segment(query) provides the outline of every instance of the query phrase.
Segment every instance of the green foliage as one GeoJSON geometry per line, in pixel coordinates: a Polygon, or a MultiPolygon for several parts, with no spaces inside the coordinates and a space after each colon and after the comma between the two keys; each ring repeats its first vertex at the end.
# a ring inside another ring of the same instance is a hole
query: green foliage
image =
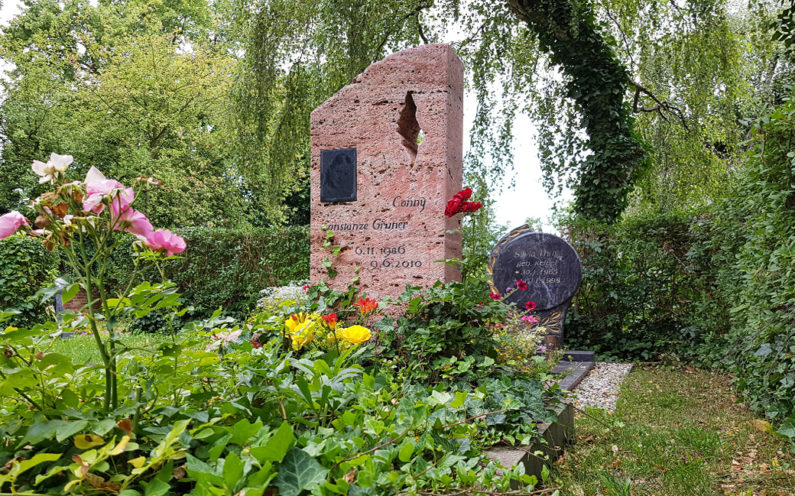
{"type": "Polygon", "coordinates": [[[33,238],[17,235],[4,240],[0,244],[0,310],[15,310],[20,312],[11,319],[9,323],[18,326],[27,327],[46,320],[45,305],[35,295],[39,289],[52,283],[57,275],[59,257],[53,252],[47,251],[39,240],[33,238]]]}
{"type": "Polygon", "coordinates": [[[461,232],[462,242],[462,261],[461,265],[462,279],[473,285],[477,280],[484,284],[488,279],[488,261],[491,250],[505,230],[504,228],[496,225],[492,206],[494,201],[488,198],[489,186],[486,182],[485,178],[476,174],[468,174],[466,184],[472,187],[474,191],[473,197],[483,201],[484,207],[475,212],[469,213],[463,216],[461,232]]]}
{"type": "MultiPolygon", "coordinates": [[[[0,431],[0,461],[10,468],[0,477],[0,491],[88,494],[239,494],[259,494],[278,487],[280,494],[351,494],[357,491],[393,495],[403,492],[489,489],[492,494],[510,491],[512,481],[535,485],[537,481],[518,467],[504,468],[499,475],[495,464],[484,457],[483,449],[498,441],[528,443],[535,438],[534,423],[555,419],[547,404],[555,405],[556,392],[544,393],[541,380],[532,376],[437,388],[408,384],[385,369],[364,370],[355,364],[356,356],[304,352],[298,356],[282,348],[282,339],[266,324],[243,327],[216,314],[211,320],[193,324],[154,347],[125,347],[117,350],[121,405],[108,415],[101,415],[101,370],[72,362],[69,356],[52,352],[53,340],[64,327],[51,323],[29,329],[8,329],[0,334],[0,343],[7,352],[0,356],[4,372],[0,385],[4,406],[0,431]],[[249,341],[257,332],[273,335],[257,348],[249,341]]],[[[132,297],[129,311],[143,310],[142,300],[132,297]]],[[[271,315],[281,321],[283,309],[271,315]]]]}
{"type": "Polygon", "coordinates": [[[566,226],[570,240],[580,256],[583,266],[583,279],[566,326],[566,341],[571,346],[595,350],[606,356],[647,360],[656,360],[660,353],[675,352],[684,353],[703,338],[693,322],[692,303],[703,287],[701,272],[710,268],[698,265],[698,261],[691,258],[691,248],[698,239],[690,229],[690,216],[670,214],[628,219],[614,226],[582,221],[570,221],[566,226]]]}
{"type": "Polygon", "coordinates": [[[485,359],[492,365],[497,355],[497,341],[492,338],[488,325],[503,321],[509,309],[503,303],[488,298],[488,287],[480,281],[468,283],[437,283],[431,288],[424,290],[420,287],[408,286],[397,301],[406,308],[405,315],[397,317],[397,332],[386,331],[392,327],[392,319],[385,319],[381,337],[384,347],[381,356],[394,362],[394,367],[405,372],[408,377],[416,377],[436,383],[444,377],[449,378],[456,374],[470,374],[478,363],[485,359]]]}
{"type": "Polygon", "coordinates": [[[722,205],[721,220],[726,223],[726,235],[733,228],[732,236],[742,235],[744,241],[736,255],[734,267],[737,285],[732,296],[735,302],[729,344],[733,352],[730,368],[737,376],[737,384],[755,410],[765,411],[770,418],[780,420],[789,415],[795,416],[795,308],[795,153],[791,150],[795,135],[795,102],[790,101],[753,124],[753,147],[748,164],[736,183],[731,200],[722,205]]]}
{"type": "Polygon", "coordinates": [[[584,280],[567,327],[567,342],[597,350],[607,355],[654,360],[662,354],[673,353],[728,370],[735,375],[735,383],[752,408],[787,426],[795,410],[795,310],[795,192],[795,163],[791,145],[795,136],[795,104],[791,101],[751,124],[754,136],[745,166],[728,189],[727,196],[700,215],[668,214],[626,219],[616,226],[569,222],[569,234],[584,263],[584,280]]]}
{"type": "Polygon", "coordinates": [[[703,208],[721,195],[730,170],[739,164],[742,152],[743,129],[738,123],[737,115],[757,111],[749,106],[756,90],[760,96],[766,85],[770,42],[759,43],[764,30],[756,23],[755,15],[744,9],[733,9],[723,1],[673,3],[664,1],[647,2],[648,8],[633,0],[611,0],[600,5],[604,28],[613,35],[617,55],[628,70],[635,85],[629,86],[633,93],[630,97],[636,114],[635,129],[648,148],[651,166],[642,177],[632,198],[632,210],[643,212],[669,212],[692,208],[703,208]]]}
{"type": "Polygon", "coordinates": [[[227,145],[231,140],[226,99],[235,63],[226,50],[208,3],[202,0],[186,2],[101,2],[96,6],[82,0],[31,2],[0,36],[0,54],[13,68],[3,83],[5,94],[1,127],[3,146],[0,174],[10,179],[0,184],[0,212],[13,209],[44,191],[28,173],[32,160],[44,160],[50,152],[71,153],[75,158],[75,171],[85,173],[91,163],[127,185],[140,174],[162,180],[163,187],[150,191],[145,199],[150,219],[162,226],[244,226],[262,216],[241,179],[235,150],[227,145]]]}
{"type": "MultiPolygon", "coordinates": [[[[574,176],[575,210],[586,218],[612,222],[618,219],[628,202],[628,196],[647,163],[645,154],[638,138],[633,131],[633,120],[630,105],[623,100],[629,81],[626,69],[614,53],[610,43],[601,33],[594,12],[587,2],[572,2],[568,0],[548,0],[544,1],[508,1],[511,7],[521,19],[527,22],[538,38],[540,48],[549,54],[551,62],[560,66],[566,78],[564,97],[574,101],[582,117],[581,124],[588,136],[587,147],[592,153],[582,158],[574,156],[564,170],[549,160],[542,161],[548,172],[552,167],[559,176],[570,174],[574,176]]],[[[555,136],[550,133],[541,133],[547,149],[554,147],[555,136]]]]}
{"type": "Polygon", "coordinates": [[[257,196],[264,192],[263,203],[267,205],[266,216],[279,221],[297,211],[291,206],[286,207],[283,200],[301,190],[308,181],[309,163],[309,114],[316,107],[373,63],[392,51],[420,43],[420,15],[433,4],[425,0],[397,1],[336,0],[324,3],[304,1],[257,0],[231,10],[235,36],[245,45],[246,55],[241,65],[232,93],[235,110],[236,142],[246,158],[241,170],[253,186],[252,191],[257,196]]]}
{"type": "MultiPolygon", "coordinates": [[[[307,226],[293,226],[280,228],[256,228],[241,230],[202,228],[189,228],[176,230],[186,241],[187,249],[178,259],[174,260],[164,268],[164,275],[176,284],[186,301],[190,301],[197,315],[208,316],[218,308],[235,315],[242,315],[249,309],[254,308],[262,290],[268,287],[283,286],[292,281],[308,280],[309,267],[309,235],[307,226]]],[[[131,235],[114,255],[110,277],[116,285],[126,284],[129,274],[129,257],[134,239],[131,235]]],[[[148,316],[149,323],[142,321],[136,323],[137,327],[147,330],[162,328],[158,316],[148,316]]],[[[156,277],[155,273],[151,272],[142,277],[156,277]]]]}

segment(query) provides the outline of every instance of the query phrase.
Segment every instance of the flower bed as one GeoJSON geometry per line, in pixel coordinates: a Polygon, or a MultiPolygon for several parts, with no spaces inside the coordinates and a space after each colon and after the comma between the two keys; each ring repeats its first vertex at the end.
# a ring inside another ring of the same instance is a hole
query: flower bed
{"type": "MultiPolygon", "coordinates": [[[[134,191],[92,169],[84,181],[66,182],[69,157],[54,155],[48,163],[34,163],[34,171],[56,188],[34,202],[39,214],[34,231],[28,220],[15,214],[2,217],[2,237],[29,230],[49,249],[61,249],[77,277],[42,293],[45,298],[61,289],[66,302],[80,290],[100,296],[81,313],[67,312],[57,321],[26,328],[7,326],[0,335],[0,395],[3,399],[0,414],[0,491],[32,494],[117,494],[125,496],[164,494],[226,495],[376,494],[509,492],[513,482],[535,486],[538,477],[526,475],[523,467],[501,467],[483,453],[494,444],[528,445],[538,438],[537,423],[555,420],[560,391],[544,387],[549,367],[540,356],[528,367],[499,352],[512,345],[509,338],[495,333],[514,312],[498,300],[489,299],[485,284],[441,283],[425,292],[409,287],[403,297],[407,312],[396,320],[381,313],[385,304],[360,295],[354,283],[344,292],[331,291],[323,282],[303,288],[298,299],[293,291],[270,293],[244,322],[216,313],[211,318],[176,328],[185,306],[171,281],[131,283],[118,294],[111,295],[106,284],[107,262],[124,231],[138,237],[130,265],[134,273],[149,265],[159,270],[185,248],[184,240],[168,231],[154,230],[144,214],[133,209],[134,191]],[[68,355],[54,351],[56,339],[63,333],[86,329],[94,340],[100,363],[76,362],[68,355]],[[120,333],[126,322],[156,314],[164,321],[164,337],[149,347],[120,333]]],[[[15,313],[0,311],[0,324],[15,313]]],[[[157,182],[142,178],[144,188],[157,182]]]]}

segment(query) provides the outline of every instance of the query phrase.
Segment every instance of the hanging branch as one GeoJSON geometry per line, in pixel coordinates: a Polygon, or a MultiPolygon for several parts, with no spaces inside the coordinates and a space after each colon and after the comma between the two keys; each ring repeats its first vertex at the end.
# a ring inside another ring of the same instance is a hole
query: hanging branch
{"type": "Polygon", "coordinates": [[[665,100],[661,100],[649,90],[633,79],[629,78],[629,84],[635,87],[635,93],[633,101],[633,112],[657,112],[664,121],[669,122],[664,112],[670,113],[679,119],[683,127],[688,131],[690,130],[683,113],[679,108],[671,104],[665,100]],[[652,99],[657,104],[652,107],[646,107],[640,106],[640,97],[641,93],[652,99]]]}
{"type": "Polygon", "coordinates": [[[593,153],[576,164],[574,193],[575,197],[574,210],[584,217],[610,223],[618,219],[629,201],[629,195],[644,168],[650,163],[638,136],[634,131],[631,110],[624,100],[629,84],[629,73],[615,54],[609,42],[601,34],[591,7],[575,0],[506,0],[508,7],[537,36],[540,49],[549,54],[551,61],[558,66],[567,77],[564,83],[566,94],[576,105],[583,118],[583,127],[588,136],[588,146],[593,153]]]}
{"type": "Polygon", "coordinates": [[[420,11],[417,11],[415,16],[418,32],[418,33],[424,44],[428,44],[429,42],[424,32],[422,24],[420,20],[420,11]]]}

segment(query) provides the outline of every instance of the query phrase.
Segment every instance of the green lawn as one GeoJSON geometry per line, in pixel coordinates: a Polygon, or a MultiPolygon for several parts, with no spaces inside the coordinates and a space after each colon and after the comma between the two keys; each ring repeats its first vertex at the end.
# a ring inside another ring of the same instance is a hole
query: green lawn
{"type": "Polygon", "coordinates": [[[599,421],[579,412],[576,421],[577,441],[556,464],[556,484],[566,495],[795,495],[795,460],[786,441],[769,432],[769,425],[756,419],[743,404],[737,402],[726,376],[685,367],[680,369],[636,367],[623,383],[615,414],[610,415],[601,410],[588,410],[599,421]]]}
{"type": "MultiPolygon", "coordinates": [[[[91,335],[76,335],[71,338],[59,339],[55,341],[52,351],[70,356],[76,364],[81,362],[96,363],[101,362],[101,358],[96,346],[94,339],[91,335]]],[[[132,347],[155,350],[157,344],[171,339],[170,337],[158,334],[136,334],[134,335],[126,335],[122,338],[125,345],[132,347]]]]}

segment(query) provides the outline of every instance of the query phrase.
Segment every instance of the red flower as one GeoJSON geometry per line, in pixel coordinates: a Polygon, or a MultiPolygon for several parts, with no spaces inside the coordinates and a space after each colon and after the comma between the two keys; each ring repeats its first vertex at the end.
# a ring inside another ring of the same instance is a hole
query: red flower
{"type": "Polygon", "coordinates": [[[451,200],[449,200],[445,209],[445,216],[450,217],[458,213],[465,212],[474,212],[483,207],[482,202],[470,202],[466,201],[472,196],[472,189],[468,187],[455,194],[451,200]]]}
{"type": "Polygon", "coordinates": [[[460,211],[465,213],[469,212],[473,212],[479,210],[483,206],[481,202],[464,202],[461,206],[460,211]]]}
{"type": "Polygon", "coordinates": [[[445,209],[445,216],[450,217],[460,212],[462,200],[455,195],[451,200],[449,200],[445,209]]]}
{"type": "Polygon", "coordinates": [[[305,284],[302,288],[305,292],[309,293],[310,287],[310,286],[308,283],[306,286],[305,284]]]}
{"type": "Polygon", "coordinates": [[[360,314],[366,314],[371,312],[377,308],[378,304],[375,300],[368,298],[363,299],[361,297],[356,304],[360,309],[360,314]]]}
{"type": "Polygon", "coordinates": [[[250,342],[254,349],[259,348],[262,346],[259,342],[255,341],[250,341],[250,342]]]}
{"type": "Polygon", "coordinates": [[[337,317],[336,313],[332,313],[327,315],[322,315],[321,317],[324,322],[326,322],[329,328],[334,329],[336,325],[337,321],[337,317]]]}
{"type": "Polygon", "coordinates": [[[501,299],[501,295],[498,293],[494,292],[490,292],[489,297],[494,300],[499,300],[501,299]]]}
{"type": "Polygon", "coordinates": [[[528,286],[526,282],[522,280],[517,280],[515,283],[516,288],[519,290],[523,291],[528,289],[528,286]]]}
{"type": "Polygon", "coordinates": [[[526,310],[532,311],[533,310],[537,307],[536,306],[535,302],[531,301],[528,301],[525,306],[526,310]]]}

